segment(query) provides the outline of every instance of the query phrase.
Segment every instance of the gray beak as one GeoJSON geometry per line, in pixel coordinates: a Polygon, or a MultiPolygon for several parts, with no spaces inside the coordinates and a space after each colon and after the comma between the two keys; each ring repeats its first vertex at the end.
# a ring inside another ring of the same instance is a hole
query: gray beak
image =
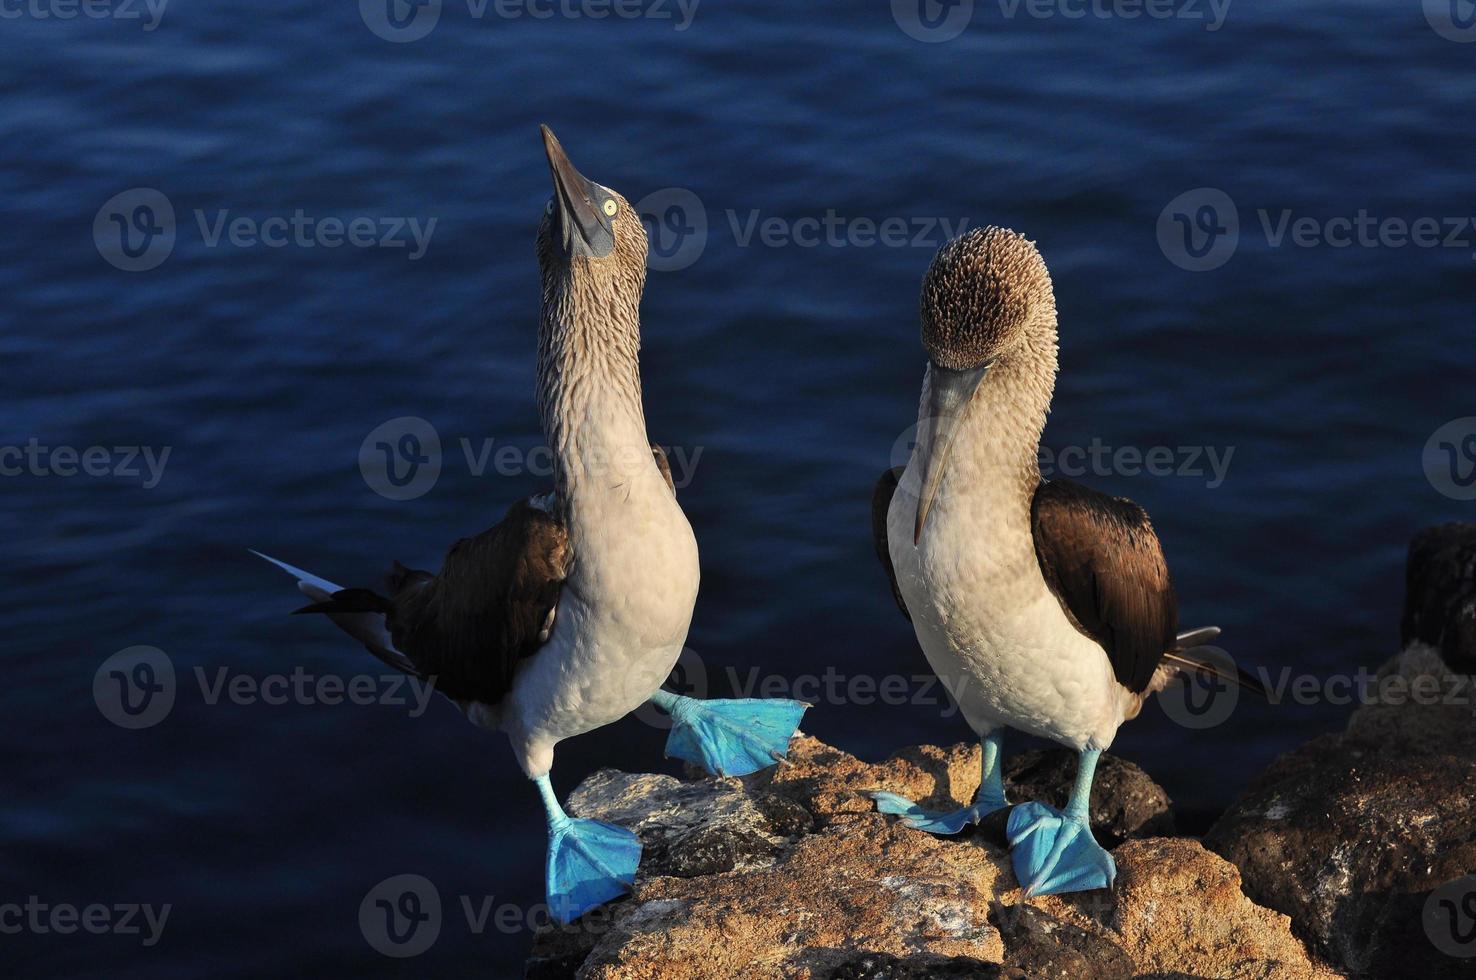
{"type": "Polygon", "coordinates": [[[554,186],[555,218],[558,235],[567,259],[579,255],[589,258],[604,258],[613,251],[615,241],[612,223],[602,210],[606,194],[574,168],[555,135],[547,125],[542,125],[541,130],[554,186]]]}
{"type": "Polygon", "coordinates": [[[994,362],[990,361],[974,369],[958,371],[941,368],[936,363],[930,364],[930,387],[928,416],[916,450],[921,460],[921,489],[914,532],[914,545],[918,542],[935,499],[961,416],[994,362]]]}

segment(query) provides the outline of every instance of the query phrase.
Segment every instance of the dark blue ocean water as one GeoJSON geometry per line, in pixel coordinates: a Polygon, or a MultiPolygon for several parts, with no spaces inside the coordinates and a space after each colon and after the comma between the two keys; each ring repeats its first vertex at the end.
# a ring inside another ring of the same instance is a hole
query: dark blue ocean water
{"type": "MultiPolygon", "coordinates": [[[[911,422],[923,363],[915,316],[917,283],[940,239],[934,223],[1007,224],[1038,240],[1058,286],[1062,371],[1046,441],[1056,449],[1171,447],[1174,467],[1196,468],[1180,446],[1233,454],[1221,481],[1200,457],[1198,474],[1134,475],[1122,456],[1092,485],[1133,496],[1154,515],[1189,623],[1219,623],[1226,647],[1247,664],[1325,675],[1377,665],[1396,647],[1404,545],[1422,525],[1471,515],[1471,505],[1427,478],[1421,455],[1436,429],[1472,413],[1472,229],[1452,248],[1326,243],[1339,219],[1450,221],[1473,214],[1475,50],[1457,19],[1417,0],[1233,1],[1217,31],[1207,2],[1175,18],[1038,16],[981,0],[961,35],[924,44],[901,29],[887,2],[801,4],[707,0],[672,19],[477,15],[460,0],[425,7],[401,30],[370,3],[170,1],[150,30],[148,8],[67,7],[66,0],[0,2],[0,371],[7,741],[0,794],[0,903],[172,906],[162,937],[59,932],[0,910],[0,958],[11,976],[516,976],[530,940],[519,914],[540,900],[543,820],[504,744],[469,727],[449,705],[286,704],[202,692],[197,672],[251,684],[299,669],[312,676],[379,675],[378,666],[324,623],[291,618],[290,583],[245,552],[258,547],[345,583],[373,584],[390,559],[432,566],[455,537],[480,529],[543,482],[534,465],[476,473],[460,443],[527,450],[539,443],[532,396],[538,274],[532,253],[535,223],[549,193],[536,125],[548,121],[592,178],[637,199],[671,187],[694,194],[707,221],[699,256],[678,271],[652,272],[644,305],[646,410],[653,439],[700,455],[680,499],[697,531],[705,576],[690,640],[713,694],[767,676],[832,678],[828,689],[927,672],[870,551],[868,499],[876,475],[911,422]],[[370,949],[358,907],[376,882],[402,872],[429,878],[446,908],[439,940],[423,956],[394,961],[370,949]],[[121,649],[151,645],[167,654],[177,678],[173,710],[157,726],[125,731],[94,700],[94,673],[121,649]],[[371,488],[358,453],[366,437],[395,418],[420,417],[443,445],[440,478],[424,494],[394,501],[371,488]],[[361,237],[411,240],[393,221],[435,223],[423,255],[408,247],[325,246],[334,220],[373,219],[361,237]],[[459,896],[511,910],[512,927],[468,927],[459,896]],[[902,222],[904,245],[873,244],[859,220],[902,222]],[[116,446],[170,453],[156,482],[116,446]],[[100,475],[64,476],[65,449],[107,451],[91,458],[100,475]],[[1300,245],[1274,234],[1284,212],[1314,220],[1300,245]],[[299,212],[315,231],[298,244],[284,226],[299,212]],[[840,244],[807,236],[830,212],[840,244]]],[[[1114,749],[1142,764],[1191,815],[1222,808],[1277,753],[1338,726],[1347,709],[1325,703],[1240,706],[1228,722],[1191,732],[1150,706],[1114,749]]],[[[964,723],[935,704],[882,705],[822,688],[807,730],[868,758],[916,742],[968,737],[964,723]]],[[[562,794],[598,766],[668,770],[660,730],[635,718],[564,745],[553,778],[562,794]]],[[[667,217],[665,244],[691,260],[691,205],[667,217]]]]}

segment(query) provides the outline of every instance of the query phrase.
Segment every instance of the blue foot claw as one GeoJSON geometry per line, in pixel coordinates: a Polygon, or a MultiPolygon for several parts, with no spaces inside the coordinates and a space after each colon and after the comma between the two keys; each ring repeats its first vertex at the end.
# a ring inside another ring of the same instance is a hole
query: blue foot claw
{"type": "Polygon", "coordinates": [[[551,827],[547,863],[547,894],[551,911],[562,924],[567,924],[593,909],[627,892],[633,884],[641,852],[640,839],[629,830],[598,821],[565,818],[563,822],[551,827]]]}
{"type": "Polygon", "coordinates": [[[1017,806],[1010,814],[1007,830],[1015,874],[1027,896],[1076,892],[1111,887],[1117,871],[1112,856],[1095,841],[1085,818],[1072,817],[1041,803],[1029,802],[1017,806]]]}
{"type": "Polygon", "coordinates": [[[710,773],[721,776],[744,776],[782,761],[808,703],[779,699],[727,699],[701,700],[678,696],[663,691],[653,700],[672,714],[673,725],[666,746],[666,755],[701,765],[710,773]]]}
{"type": "Polygon", "coordinates": [[[910,800],[897,794],[881,791],[872,791],[867,794],[875,801],[879,812],[900,817],[903,824],[911,828],[935,834],[951,835],[959,833],[966,825],[978,823],[985,816],[1003,807],[978,803],[950,812],[935,812],[926,810],[910,800]]]}

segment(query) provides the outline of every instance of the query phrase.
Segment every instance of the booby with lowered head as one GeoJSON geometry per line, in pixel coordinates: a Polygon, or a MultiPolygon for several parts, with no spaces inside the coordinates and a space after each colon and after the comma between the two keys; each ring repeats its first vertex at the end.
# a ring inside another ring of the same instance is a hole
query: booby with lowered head
{"type": "Polygon", "coordinates": [[[314,602],[298,612],[324,613],[382,661],[411,675],[431,679],[476,725],[506,733],[520,765],[539,791],[548,815],[547,894],[553,912],[565,923],[628,889],[638,865],[641,844],[630,830],[565,815],[548,780],[556,743],[614,722],[650,699],[673,715],[666,751],[722,775],[744,775],[781,760],[807,704],[781,700],[695,700],[660,690],[684,647],[699,585],[698,550],[691,527],[678,504],[664,454],[647,440],[639,370],[639,305],[644,286],[648,243],[641,219],[622,195],[579,174],[548,127],[541,130],[554,188],[536,237],[542,284],[537,394],[542,426],[555,460],[554,491],[516,502],[493,528],[454,544],[437,574],[394,566],[387,596],[365,589],[346,589],[274,559],[314,602]]]}
{"type": "Polygon", "coordinates": [[[1113,859],[1092,837],[1087,812],[1095,765],[1121,725],[1181,670],[1207,670],[1258,689],[1254,680],[1192,652],[1220,633],[1214,626],[1179,634],[1176,599],[1159,541],[1142,507],[1067,481],[1041,479],[1037,453],[1057,374],[1057,314],[1049,272],[1035,245],[1014,232],[990,226],[944,244],[930,265],[921,292],[922,341],[929,358],[919,410],[917,445],[907,465],[883,473],[873,497],[873,528],[879,556],[930,663],[982,741],[982,782],[973,804],[950,813],[930,813],[896,794],[873,792],[880,810],[928,832],[951,834],[1008,805],[1002,788],[1002,729],[1013,728],[1069,746],[1080,753],[1077,777],[1065,812],[1035,801],[1015,806],[1007,825],[1015,872],[1027,895],[1109,888],[1116,874],[1113,859]]]}

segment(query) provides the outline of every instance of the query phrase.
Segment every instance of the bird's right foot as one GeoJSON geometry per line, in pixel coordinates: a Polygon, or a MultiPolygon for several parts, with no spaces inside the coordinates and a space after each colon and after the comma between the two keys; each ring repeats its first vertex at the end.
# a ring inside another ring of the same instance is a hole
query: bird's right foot
{"type": "Polygon", "coordinates": [[[965,826],[978,823],[989,814],[1003,808],[1004,804],[997,806],[982,803],[977,803],[949,812],[927,811],[912,801],[897,794],[883,791],[872,791],[867,794],[875,801],[879,812],[900,817],[903,824],[911,828],[935,834],[950,835],[959,833],[965,826]]]}
{"type": "Polygon", "coordinates": [[[567,924],[593,909],[629,891],[633,884],[642,849],[640,839],[629,830],[599,821],[565,818],[551,824],[547,862],[547,897],[551,911],[561,924],[567,924]]]}

